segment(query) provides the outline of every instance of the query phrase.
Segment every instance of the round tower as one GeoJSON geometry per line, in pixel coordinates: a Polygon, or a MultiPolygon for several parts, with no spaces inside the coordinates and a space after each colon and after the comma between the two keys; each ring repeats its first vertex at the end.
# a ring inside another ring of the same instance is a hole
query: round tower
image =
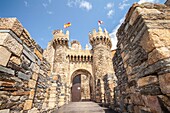
{"type": "Polygon", "coordinates": [[[69,60],[67,58],[68,45],[69,37],[69,31],[66,31],[66,34],[63,33],[62,30],[55,30],[53,33],[53,46],[55,50],[54,57],[53,75],[53,77],[56,76],[56,78],[59,77],[61,78],[60,82],[62,83],[57,87],[60,87],[60,91],[59,100],[58,106],[61,106],[65,104],[68,99],[67,98],[66,92],[67,92],[66,86],[69,69],[69,60]]]}
{"type": "Polygon", "coordinates": [[[104,93],[108,93],[107,88],[111,89],[109,93],[110,93],[109,95],[114,96],[113,95],[113,89],[115,85],[115,76],[113,68],[112,60],[111,49],[112,45],[110,37],[106,29],[105,28],[103,32],[101,27],[99,27],[98,32],[94,29],[90,34],[89,32],[89,38],[91,46],[92,44],[93,56],[93,73],[95,77],[95,83],[96,87],[95,91],[96,99],[95,97],[96,102],[100,102],[104,103],[107,97],[104,95],[108,95],[104,93]],[[110,87],[111,85],[113,87],[110,87]],[[109,87],[107,87],[108,85],[109,87]]]}

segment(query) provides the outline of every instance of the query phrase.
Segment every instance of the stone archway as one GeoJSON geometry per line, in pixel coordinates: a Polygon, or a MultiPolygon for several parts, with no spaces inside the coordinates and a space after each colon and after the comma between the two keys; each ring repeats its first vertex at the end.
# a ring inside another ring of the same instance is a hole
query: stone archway
{"type": "Polygon", "coordinates": [[[74,71],[71,76],[71,81],[72,85],[71,90],[71,101],[88,101],[93,99],[93,79],[92,74],[88,71],[84,69],[79,69],[75,71],[74,71]]]}

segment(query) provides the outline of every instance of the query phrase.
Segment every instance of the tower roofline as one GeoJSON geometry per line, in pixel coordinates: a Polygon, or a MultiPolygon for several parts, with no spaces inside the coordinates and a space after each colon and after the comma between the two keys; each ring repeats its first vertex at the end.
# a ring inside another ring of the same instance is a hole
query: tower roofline
{"type": "Polygon", "coordinates": [[[111,40],[108,32],[104,27],[104,29],[103,31],[101,27],[98,28],[98,29],[98,33],[95,28],[94,30],[93,28],[93,31],[89,33],[89,40],[91,45],[94,46],[92,45],[97,44],[101,42],[103,45],[104,43],[111,48],[112,46],[111,40]]]}

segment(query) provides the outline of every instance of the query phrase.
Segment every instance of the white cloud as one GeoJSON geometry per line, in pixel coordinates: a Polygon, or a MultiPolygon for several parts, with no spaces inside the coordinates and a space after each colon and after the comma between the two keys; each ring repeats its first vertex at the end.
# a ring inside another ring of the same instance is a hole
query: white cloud
{"type": "Polygon", "coordinates": [[[54,13],[51,11],[47,11],[47,13],[51,15],[52,14],[54,13]]]}
{"type": "Polygon", "coordinates": [[[26,1],[24,1],[25,7],[28,7],[28,2],[26,1]]]}
{"type": "Polygon", "coordinates": [[[107,14],[108,18],[111,18],[113,16],[114,12],[113,7],[114,7],[114,3],[112,2],[108,2],[110,3],[107,3],[105,7],[103,8],[107,10],[107,14]]]}
{"type": "Polygon", "coordinates": [[[125,18],[125,15],[119,22],[119,23],[113,30],[109,35],[110,35],[112,43],[112,50],[116,49],[117,41],[117,36],[116,35],[117,31],[123,22],[125,18]]]}
{"type": "Polygon", "coordinates": [[[139,3],[140,4],[146,2],[159,3],[159,0],[139,0],[138,4],[139,3]]]}
{"type": "Polygon", "coordinates": [[[111,18],[113,16],[114,12],[113,10],[109,10],[109,12],[107,14],[108,17],[111,18]]]}
{"type": "Polygon", "coordinates": [[[119,7],[119,9],[123,10],[125,7],[131,5],[129,4],[123,3],[122,5],[120,2],[119,7]]]}
{"type": "Polygon", "coordinates": [[[88,11],[92,9],[92,4],[86,1],[81,1],[79,7],[82,8],[86,9],[88,11]]]}
{"type": "Polygon", "coordinates": [[[67,6],[72,7],[78,7],[82,9],[86,9],[88,11],[92,9],[92,4],[90,2],[83,0],[68,0],[67,5],[67,6]]]}
{"type": "Polygon", "coordinates": [[[119,3],[119,9],[123,10],[124,8],[130,5],[131,4],[126,3],[129,1],[127,0],[123,0],[123,2],[121,3],[119,3]]]}
{"type": "Polygon", "coordinates": [[[105,8],[105,9],[109,9],[109,10],[113,8],[114,7],[114,3],[107,3],[107,4],[105,8]]]}
{"type": "Polygon", "coordinates": [[[42,7],[46,7],[45,8],[49,5],[46,3],[41,4],[44,6],[42,7]]]}

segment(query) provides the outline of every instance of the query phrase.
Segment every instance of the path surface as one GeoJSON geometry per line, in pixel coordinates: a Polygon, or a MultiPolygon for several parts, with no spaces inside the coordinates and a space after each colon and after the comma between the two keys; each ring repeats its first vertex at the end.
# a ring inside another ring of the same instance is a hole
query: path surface
{"type": "Polygon", "coordinates": [[[117,113],[104,107],[100,107],[97,103],[91,102],[72,102],[68,104],[63,106],[56,111],[55,113],[117,113]]]}

